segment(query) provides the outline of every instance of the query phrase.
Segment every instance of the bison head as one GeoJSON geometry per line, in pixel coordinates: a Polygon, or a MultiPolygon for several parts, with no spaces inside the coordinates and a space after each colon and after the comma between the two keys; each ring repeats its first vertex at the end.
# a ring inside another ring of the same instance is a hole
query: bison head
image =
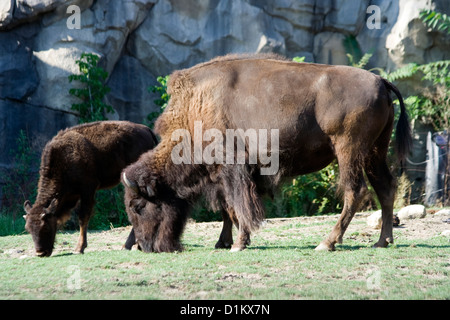
{"type": "Polygon", "coordinates": [[[144,168],[144,164],[137,162],[124,170],[122,174],[122,183],[126,186],[125,191],[125,206],[129,219],[133,226],[135,233],[136,242],[141,250],[145,252],[171,252],[181,250],[180,238],[186,222],[189,208],[188,203],[184,200],[177,197],[174,191],[161,179],[157,179],[150,169],[144,168]]]}
{"type": "Polygon", "coordinates": [[[41,257],[51,256],[57,228],[57,219],[55,213],[58,201],[54,198],[47,207],[36,204],[33,207],[28,199],[24,204],[24,209],[26,213],[24,217],[26,221],[25,228],[31,235],[35,245],[36,254],[41,257]]]}

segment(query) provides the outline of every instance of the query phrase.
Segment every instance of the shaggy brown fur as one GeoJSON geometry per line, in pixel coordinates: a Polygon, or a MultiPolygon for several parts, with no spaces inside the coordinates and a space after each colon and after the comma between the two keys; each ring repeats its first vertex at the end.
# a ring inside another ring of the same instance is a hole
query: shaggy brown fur
{"type": "MultiPolygon", "coordinates": [[[[337,158],[340,169],[340,184],[344,199],[344,207],[341,216],[328,238],[321,243],[317,249],[333,250],[336,242],[342,242],[342,237],[356,210],[367,188],[363,176],[365,171],[382,205],[383,226],[377,246],[384,247],[393,242],[392,230],[393,202],[395,183],[386,163],[386,156],[394,119],[394,111],[390,94],[391,90],[399,97],[401,108],[400,117],[397,126],[397,144],[400,158],[404,157],[409,150],[411,135],[403,100],[397,89],[385,79],[364,70],[345,66],[334,66],[306,63],[295,63],[276,57],[246,56],[222,57],[188,69],[174,72],[171,76],[168,88],[171,98],[169,105],[156,123],[156,130],[161,137],[161,143],[153,150],[144,154],[137,162],[124,170],[123,181],[128,187],[154,205],[146,207],[147,215],[135,214],[132,220],[141,225],[146,218],[154,225],[163,224],[166,218],[174,227],[184,223],[191,204],[209,189],[217,190],[213,194],[221,195],[217,201],[239,225],[239,234],[232,250],[243,250],[249,242],[250,232],[259,226],[265,216],[260,195],[272,191],[283,179],[320,170],[337,158]],[[193,140],[194,121],[202,121],[203,130],[214,128],[225,134],[226,129],[279,129],[279,171],[271,176],[261,176],[262,164],[173,164],[170,151],[180,142],[171,140],[173,132],[178,129],[188,129],[193,140]],[[170,220],[175,214],[178,218],[177,223],[170,220]]],[[[159,237],[161,232],[157,227],[143,232],[147,238],[136,237],[142,248],[147,246],[148,237],[157,238],[172,244],[167,248],[179,248],[178,239],[168,235],[159,237]]]]}
{"type": "MultiPolygon", "coordinates": [[[[148,196],[144,197],[137,192],[135,188],[125,188],[125,205],[129,220],[133,226],[133,242],[136,239],[145,239],[137,242],[139,249],[148,252],[169,252],[181,250],[180,238],[182,234],[190,207],[188,202],[178,199],[177,206],[168,206],[164,204],[164,200],[172,198],[174,193],[169,190],[163,191],[161,197],[149,201],[148,196]]],[[[228,207],[220,190],[220,186],[211,185],[204,189],[203,195],[208,202],[211,209],[215,211],[220,211],[223,219],[223,227],[220,235],[215,247],[216,249],[225,248],[230,249],[233,243],[232,232],[233,223],[239,229],[239,224],[234,214],[233,209],[228,207]]],[[[122,181],[126,187],[129,181],[122,181]]],[[[250,239],[248,234],[247,244],[250,244],[250,239]]]]}
{"type": "MultiPolygon", "coordinates": [[[[91,216],[96,191],[100,189],[111,188],[119,183],[121,170],[138,159],[141,154],[154,147],[157,143],[156,137],[150,129],[146,126],[125,121],[104,121],[80,125],[60,131],[44,148],[42,154],[37,198],[33,207],[28,200],[23,204],[26,212],[26,228],[31,234],[34,242],[37,255],[42,256],[50,256],[53,248],[57,225],[62,223],[70,217],[70,211],[79,203],[77,212],[80,224],[80,236],[76,251],[82,253],[87,245],[86,235],[88,223],[91,216]]],[[[134,231],[126,245],[133,244],[134,231]]]]}

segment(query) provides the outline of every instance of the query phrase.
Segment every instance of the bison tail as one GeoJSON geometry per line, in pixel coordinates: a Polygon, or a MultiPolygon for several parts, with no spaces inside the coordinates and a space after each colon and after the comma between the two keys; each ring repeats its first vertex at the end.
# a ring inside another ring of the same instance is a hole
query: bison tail
{"type": "Polygon", "coordinates": [[[396,128],[396,147],[398,155],[400,161],[403,161],[409,153],[411,149],[412,145],[412,137],[410,125],[407,113],[402,96],[396,86],[391,83],[385,79],[383,79],[384,82],[389,91],[391,91],[395,93],[399,100],[400,106],[400,116],[397,123],[396,128]]]}

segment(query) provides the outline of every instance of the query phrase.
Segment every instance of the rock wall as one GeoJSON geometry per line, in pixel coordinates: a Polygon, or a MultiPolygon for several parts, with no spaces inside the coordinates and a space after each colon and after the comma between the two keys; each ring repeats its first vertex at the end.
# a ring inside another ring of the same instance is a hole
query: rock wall
{"type": "MultiPolygon", "coordinates": [[[[148,113],[155,110],[154,97],[147,90],[148,86],[156,84],[156,76],[168,74],[176,69],[188,67],[216,56],[233,52],[276,52],[290,57],[305,56],[307,61],[334,64],[348,64],[343,40],[352,35],[357,41],[362,52],[374,51],[374,55],[369,65],[391,70],[410,62],[422,63],[439,59],[450,59],[449,37],[436,32],[430,32],[418,19],[419,10],[431,7],[450,14],[446,0],[194,0],[5,0],[1,0],[0,8],[0,168],[11,166],[10,150],[14,149],[19,130],[25,130],[30,137],[39,136],[41,141],[47,141],[60,129],[77,123],[77,117],[69,107],[77,100],[68,94],[70,86],[67,76],[78,71],[75,61],[83,51],[101,55],[101,65],[109,72],[108,85],[112,88],[106,100],[116,111],[112,118],[142,122],[148,113]],[[367,9],[374,4],[379,10],[379,28],[369,28],[366,23],[375,16],[367,9]],[[80,28],[70,28],[76,13],[67,9],[71,4],[80,10],[80,28]]],[[[412,85],[401,88],[410,93],[412,85]]]]}

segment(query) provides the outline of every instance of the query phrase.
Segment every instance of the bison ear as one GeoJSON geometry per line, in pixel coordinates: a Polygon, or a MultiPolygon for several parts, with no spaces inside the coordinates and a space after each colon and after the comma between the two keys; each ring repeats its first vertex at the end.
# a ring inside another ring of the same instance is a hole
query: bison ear
{"type": "Polygon", "coordinates": [[[45,217],[43,216],[54,214],[54,213],[56,209],[58,204],[58,201],[55,197],[51,202],[48,207],[44,209],[44,213],[40,215],[42,216],[40,217],[45,217]]]}
{"type": "Polygon", "coordinates": [[[28,213],[29,215],[29,213],[32,208],[31,202],[28,200],[27,199],[24,203],[24,209],[27,215],[28,213]]]}

